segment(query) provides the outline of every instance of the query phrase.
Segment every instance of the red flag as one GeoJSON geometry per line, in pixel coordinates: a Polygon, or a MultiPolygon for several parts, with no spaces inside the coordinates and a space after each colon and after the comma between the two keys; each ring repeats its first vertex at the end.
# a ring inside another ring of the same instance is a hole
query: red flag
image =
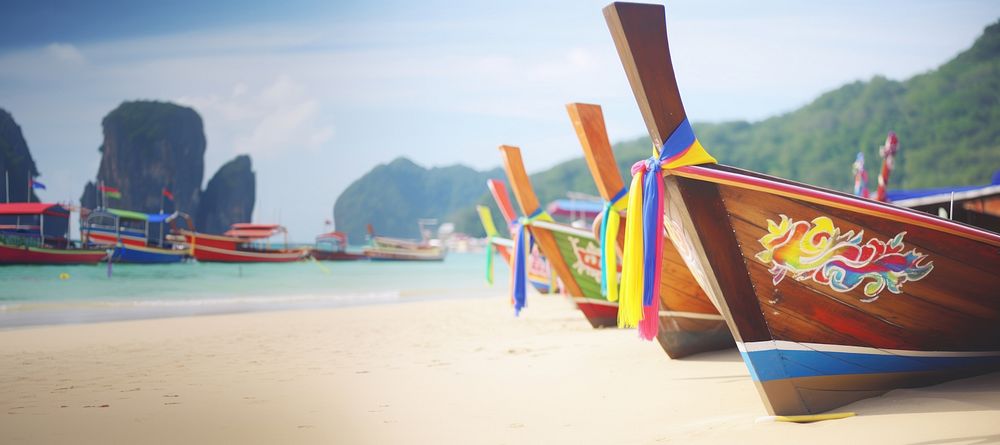
{"type": "Polygon", "coordinates": [[[100,192],[105,193],[106,196],[110,198],[120,199],[121,195],[120,191],[115,187],[108,186],[104,185],[99,185],[98,188],[100,192]]]}
{"type": "Polygon", "coordinates": [[[167,188],[163,188],[162,191],[162,195],[168,199],[172,201],[174,201],[174,196],[167,188]]]}

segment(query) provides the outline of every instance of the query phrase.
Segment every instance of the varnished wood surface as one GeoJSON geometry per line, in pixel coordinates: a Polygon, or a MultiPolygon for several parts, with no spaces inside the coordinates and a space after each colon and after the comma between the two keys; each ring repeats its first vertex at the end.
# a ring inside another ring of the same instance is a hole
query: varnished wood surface
{"type": "Polygon", "coordinates": [[[600,195],[605,201],[610,201],[625,185],[618,168],[607,132],[601,107],[593,104],[571,103],[566,106],[569,115],[583,150],[588,167],[594,179],[600,195]]]}
{"type": "Polygon", "coordinates": [[[603,9],[604,15],[626,74],[654,145],[659,148],[686,117],[672,66],[666,29],[664,8],[660,5],[615,2],[603,9]]]}
{"type": "Polygon", "coordinates": [[[893,349],[943,351],[952,350],[1000,350],[1000,270],[997,266],[1000,254],[962,247],[972,241],[894,222],[890,224],[873,216],[854,213],[759,192],[722,186],[721,195],[728,211],[763,312],[775,339],[893,349]],[[874,237],[886,242],[904,231],[905,253],[912,249],[929,256],[924,261],[935,266],[922,280],[905,282],[899,295],[884,289],[875,301],[863,302],[866,297],[862,285],[848,292],[839,292],[812,280],[797,281],[788,276],[774,286],[768,267],[754,256],[764,249],[757,240],[767,233],[766,219],[778,221],[782,213],[796,221],[809,221],[819,216],[828,216],[842,233],[864,231],[864,243],[874,237]]]}

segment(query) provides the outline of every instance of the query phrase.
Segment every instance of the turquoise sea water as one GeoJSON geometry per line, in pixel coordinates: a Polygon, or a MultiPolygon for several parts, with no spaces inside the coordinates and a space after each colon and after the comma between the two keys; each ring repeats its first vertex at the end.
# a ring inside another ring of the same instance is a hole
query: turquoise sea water
{"type": "Polygon", "coordinates": [[[107,264],[84,266],[0,266],[0,329],[31,325],[92,322],[129,319],[255,311],[379,304],[446,298],[472,298],[496,295],[506,292],[505,265],[497,260],[497,285],[491,288],[484,281],[485,254],[450,253],[444,262],[303,262],[276,264],[255,264],[189,263],[154,265],[114,264],[109,278],[107,264]]]}

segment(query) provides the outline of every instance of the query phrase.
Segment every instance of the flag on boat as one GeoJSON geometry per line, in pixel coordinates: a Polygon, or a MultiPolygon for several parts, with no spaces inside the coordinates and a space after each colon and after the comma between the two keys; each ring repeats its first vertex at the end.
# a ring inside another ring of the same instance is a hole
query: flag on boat
{"type": "Polygon", "coordinates": [[[107,197],[111,198],[120,199],[121,198],[121,194],[120,190],[114,187],[103,185],[98,186],[100,192],[104,193],[107,197]]]}
{"type": "Polygon", "coordinates": [[[29,188],[34,189],[40,189],[45,190],[46,186],[42,183],[37,181],[32,178],[31,179],[30,176],[28,180],[29,188]]]}
{"type": "Polygon", "coordinates": [[[174,201],[174,195],[167,188],[163,188],[162,191],[162,195],[171,201],[174,201]]]}

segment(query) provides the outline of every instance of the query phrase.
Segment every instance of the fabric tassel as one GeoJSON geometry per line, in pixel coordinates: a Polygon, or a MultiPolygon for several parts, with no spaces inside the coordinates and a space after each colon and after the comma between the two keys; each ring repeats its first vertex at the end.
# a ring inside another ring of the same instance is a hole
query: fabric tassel
{"type": "Polygon", "coordinates": [[[499,235],[493,222],[492,215],[489,208],[485,206],[477,206],[477,211],[487,236],[486,263],[486,280],[489,285],[493,285],[494,269],[493,263],[494,259],[495,248],[493,240],[499,235]]]}
{"type": "Polygon", "coordinates": [[[660,302],[659,298],[655,298],[650,306],[643,306],[643,318],[640,322],[638,328],[639,336],[644,340],[652,340],[658,335],[659,329],[659,314],[660,302]]]}
{"type": "Polygon", "coordinates": [[[618,327],[636,327],[642,316],[642,291],[644,270],[642,265],[643,257],[642,212],[643,206],[641,189],[645,171],[643,160],[632,167],[633,176],[630,188],[628,203],[624,252],[622,264],[622,285],[619,296],[618,327]]]}
{"type": "Polygon", "coordinates": [[[526,260],[529,253],[530,246],[534,246],[532,238],[527,230],[527,226],[532,222],[539,219],[547,221],[551,221],[551,217],[540,208],[525,218],[521,218],[516,225],[514,232],[515,234],[513,258],[512,279],[511,287],[512,291],[512,301],[515,311],[515,315],[519,315],[520,311],[526,304],[527,273],[526,268],[526,260]]]}
{"type": "Polygon", "coordinates": [[[600,240],[602,248],[601,275],[601,286],[602,294],[611,302],[618,301],[617,258],[616,249],[617,235],[620,224],[620,217],[619,212],[627,200],[628,188],[624,188],[607,202],[602,212],[602,221],[600,231],[600,240]]]}
{"type": "Polygon", "coordinates": [[[632,165],[632,179],[628,204],[628,219],[626,223],[626,236],[619,310],[619,327],[639,326],[640,338],[650,340],[656,337],[659,327],[660,288],[662,263],[664,202],[665,196],[662,175],[662,171],[686,166],[717,162],[701,145],[695,137],[689,122],[685,119],[678,126],[659,150],[654,150],[654,156],[632,165]]]}
{"type": "Polygon", "coordinates": [[[486,259],[486,280],[488,284],[492,286],[494,283],[494,265],[493,267],[495,253],[492,238],[487,238],[486,259]]]}
{"type": "Polygon", "coordinates": [[[512,299],[516,317],[525,305],[526,299],[526,258],[525,245],[526,229],[523,223],[517,229],[516,234],[515,245],[513,253],[513,270],[512,299]]]}
{"type": "MultiPolygon", "coordinates": [[[[653,171],[656,179],[655,184],[647,184],[654,191],[652,205],[647,205],[646,210],[655,206],[655,211],[651,212],[653,221],[646,219],[645,233],[655,232],[653,249],[645,249],[646,258],[644,264],[650,264],[649,256],[652,256],[652,274],[646,273],[647,277],[652,275],[651,288],[644,289],[644,316],[639,326],[640,337],[646,340],[651,340],[657,336],[659,329],[659,314],[662,271],[662,253],[664,238],[662,224],[664,205],[664,187],[658,167],[653,171]]],[[[647,178],[652,176],[647,172],[647,178]]]]}

